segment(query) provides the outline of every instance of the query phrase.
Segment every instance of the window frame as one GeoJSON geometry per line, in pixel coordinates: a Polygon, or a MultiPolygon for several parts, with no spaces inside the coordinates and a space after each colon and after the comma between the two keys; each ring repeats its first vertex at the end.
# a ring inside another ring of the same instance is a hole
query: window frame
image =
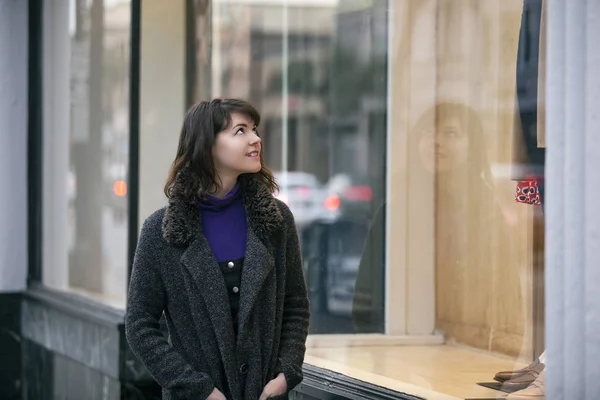
{"type": "MultiPolygon", "coordinates": [[[[43,284],[44,256],[43,252],[44,240],[44,202],[39,200],[44,198],[44,153],[49,140],[45,140],[44,123],[44,108],[46,100],[44,96],[44,83],[46,63],[44,48],[49,44],[44,34],[49,27],[47,19],[53,17],[47,14],[48,8],[42,0],[29,0],[28,53],[29,57],[28,70],[28,113],[29,117],[27,154],[28,224],[28,287],[43,291],[47,289],[52,295],[63,296],[74,299],[80,299],[88,304],[91,299],[83,295],[57,292],[43,284]]],[[[128,205],[127,232],[127,271],[126,276],[128,285],[138,238],[139,222],[139,158],[140,124],[139,118],[140,102],[140,67],[141,13],[141,0],[130,0],[131,21],[129,31],[130,38],[129,59],[129,154],[128,167],[130,172],[127,179],[128,191],[127,201],[128,205]]],[[[95,301],[102,308],[108,307],[95,301]]]]}

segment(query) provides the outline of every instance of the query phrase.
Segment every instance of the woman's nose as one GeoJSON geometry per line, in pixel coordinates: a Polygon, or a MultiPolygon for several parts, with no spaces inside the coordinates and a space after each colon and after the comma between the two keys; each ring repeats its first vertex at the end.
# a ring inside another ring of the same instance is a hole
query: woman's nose
{"type": "Polygon", "coordinates": [[[253,144],[251,145],[257,144],[262,142],[262,139],[255,133],[254,133],[251,135],[250,144],[253,144]]]}

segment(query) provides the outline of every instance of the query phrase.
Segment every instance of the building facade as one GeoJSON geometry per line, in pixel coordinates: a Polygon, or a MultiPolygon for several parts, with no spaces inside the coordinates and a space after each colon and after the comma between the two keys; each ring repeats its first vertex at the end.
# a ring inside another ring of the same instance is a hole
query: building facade
{"type": "Polygon", "coordinates": [[[598,127],[600,79],[594,72],[599,57],[600,3],[589,0],[566,4],[558,0],[455,1],[330,0],[73,0],[56,2],[37,0],[0,0],[0,249],[0,360],[0,399],[158,399],[160,388],[126,344],[123,325],[128,282],[139,229],[147,216],[167,203],[162,191],[186,110],[194,103],[218,97],[246,98],[260,110],[265,157],[282,188],[276,195],[290,206],[297,223],[312,310],[303,383],[290,395],[297,399],[444,399],[493,398],[508,391],[515,398],[533,382],[500,384],[495,374],[542,362],[536,376],[548,399],[590,399],[600,397],[600,371],[594,365],[600,349],[595,333],[600,327],[600,298],[593,283],[600,276],[600,214],[594,204],[600,193],[600,131],[598,127]]]}

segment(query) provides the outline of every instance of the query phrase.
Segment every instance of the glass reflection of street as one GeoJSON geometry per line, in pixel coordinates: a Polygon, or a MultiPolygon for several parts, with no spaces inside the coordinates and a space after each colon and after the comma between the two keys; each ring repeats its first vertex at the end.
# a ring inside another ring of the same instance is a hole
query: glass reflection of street
{"type": "MultiPolygon", "coordinates": [[[[262,112],[259,130],[262,137],[266,164],[275,172],[281,190],[274,195],[291,207],[299,231],[312,315],[311,332],[326,334],[354,333],[352,302],[359,263],[371,220],[384,201],[385,195],[386,97],[387,28],[386,1],[357,2],[352,0],[311,0],[279,3],[219,0],[212,3],[212,10],[199,1],[195,6],[195,49],[205,49],[204,37],[212,37],[210,58],[202,51],[196,51],[191,58],[194,68],[189,80],[195,85],[188,91],[190,105],[207,97],[206,88],[211,87],[210,97],[249,99],[262,112]],[[209,14],[214,24],[207,24],[209,14]]],[[[383,270],[383,264],[374,263],[372,269],[383,270]]],[[[377,252],[384,252],[383,242],[377,252]]]]}

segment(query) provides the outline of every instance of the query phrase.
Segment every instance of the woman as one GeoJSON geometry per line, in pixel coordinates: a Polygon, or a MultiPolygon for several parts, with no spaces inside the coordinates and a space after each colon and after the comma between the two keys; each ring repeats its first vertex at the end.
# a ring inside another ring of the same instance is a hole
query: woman
{"type": "Polygon", "coordinates": [[[178,150],[165,187],[168,205],[152,214],[144,223],[136,251],[129,291],[125,328],[129,345],[162,387],[164,399],[252,400],[283,399],[302,379],[302,367],[309,322],[309,307],[294,219],[288,207],[272,196],[277,186],[271,173],[264,165],[261,149],[261,139],[257,132],[260,116],[250,104],[239,100],[215,100],[194,105],[186,115],[180,136],[178,150]],[[159,320],[164,312],[170,339],[165,339],[159,327],[159,320]]]}
{"type": "MultiPolygon", "coordinates": [[[[490,240],[490,230],[486,228],[496,207],[490,176],[490,166],[486,156],[483,127],[477,113],[469,106],[456,102],[438,102],[423,113],[412,127],[409,137],[409,167],[411,171],[409,201],[421,203],[434,196],[435,208],[429,211],[435,215],[436,268],[438,273],[442,271],[447,272],[462,265],[488,265],[490,260],[482,258],[492,253],[491,246],[499,244],[500,239],[490,240]],[[481,249],[486,248],[491,251],[469,252],[469,245],[481,249]],[[452,265],[447,265],[448,260],[452,260],[452,265]]],[[[383,247],[385,239],[386,203],[375,213],[363,251],[356,281],[352,313],[356,331],[360,333],[384,332],[385,324],[385,264],[383,247]]],[[[438,315],[442,315],[448,304],[438,304],[438,315]]],[[[412,226],[420,226],[419,217],[412,215],[412,226]]],[[[441,286],[437,294],[453,288],[441,286]]],[[[398,290],[392,284],[389,290],[398,290]]]]}

